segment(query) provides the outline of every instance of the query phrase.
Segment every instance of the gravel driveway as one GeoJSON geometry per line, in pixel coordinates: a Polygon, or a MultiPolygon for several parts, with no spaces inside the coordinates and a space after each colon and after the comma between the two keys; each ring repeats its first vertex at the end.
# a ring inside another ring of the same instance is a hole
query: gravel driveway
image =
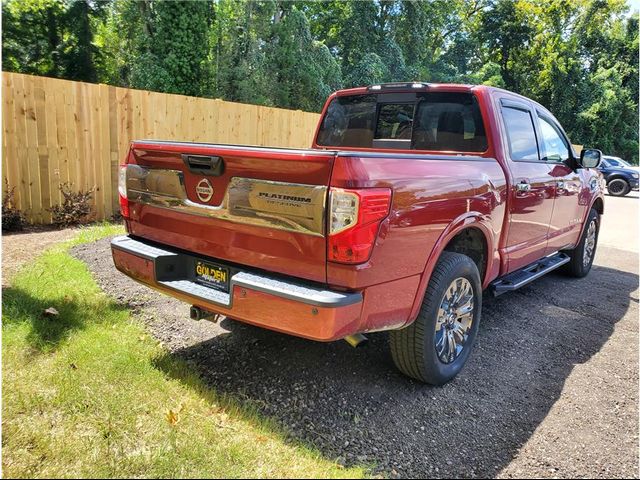
{"type": "Polygon", "coordinates": [[[108,238],[93,244],[76,247],[74,254],[88,264],[102,288],[117,300],[130,305],[168,349],[168,354],[185,358],[209,385],[259,409],[263,414],[276,420],[292,438],[315,445],[323,454],[345,464],[372,463],[383,475],[408,477],[638,477],[638,254],[601,245],[591,275],[577,281],[553,273],[518,291],[494,299],[485,297],[482,322],[475,349],[466,368],[454,381],[440,388],[421,385],[400,375],[392,365],[385,333],[371,335],[368,346],[355,350],[343,342],[323,344],[299,339],[225,320],[218,325],[188,319],[188,305],[169,299],[133,282],[113,269],[108,238]]]}

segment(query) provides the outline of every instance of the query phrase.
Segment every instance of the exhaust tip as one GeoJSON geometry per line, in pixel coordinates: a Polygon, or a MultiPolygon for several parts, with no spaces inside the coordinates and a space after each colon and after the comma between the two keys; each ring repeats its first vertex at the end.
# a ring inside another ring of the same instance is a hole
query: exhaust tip
{"type": "Polygon", "coordinates": [[[203,314],[202,310],[198,307],[194,306],[190,306],[190,318],[193,320],[200,320],[203,318],[203,314]]]}
{"type": "Polygon", "coordinates": [[[344,340],[351,346],[355,348],[361,347],[365,345],[368,341],[367,337],[366,337],[362,334],[359,333],[351,335],[345,337],[344,340]]]}
{"type": "Polygon", "coordinates": [[[221,317],[221,315],[216,313],[211,312],[196,306],[190,306],[190,319],[199,321],[202,320],[207,320],[211,321],[216,324],[221,317]]]}

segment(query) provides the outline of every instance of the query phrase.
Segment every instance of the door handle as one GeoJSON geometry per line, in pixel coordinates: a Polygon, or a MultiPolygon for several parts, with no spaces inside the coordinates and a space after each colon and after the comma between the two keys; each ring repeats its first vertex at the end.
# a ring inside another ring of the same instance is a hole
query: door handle
{"type": "Polygon", "coordinates": [[[516,185],[516,190],[519,192],[527,192],[531,190],[531,185],[527,182],[523,181],[517,184],[516,185]]]}

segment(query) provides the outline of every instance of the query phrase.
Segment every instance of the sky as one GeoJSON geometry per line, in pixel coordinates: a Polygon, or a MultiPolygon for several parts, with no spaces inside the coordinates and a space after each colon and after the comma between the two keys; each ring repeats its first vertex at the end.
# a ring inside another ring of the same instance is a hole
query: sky
{"type": "Polygon", "coordinates": [[[639,11],[640,9],[640,0],[627,0],[627,2],[630,7],[632,11],[639,11]]]}

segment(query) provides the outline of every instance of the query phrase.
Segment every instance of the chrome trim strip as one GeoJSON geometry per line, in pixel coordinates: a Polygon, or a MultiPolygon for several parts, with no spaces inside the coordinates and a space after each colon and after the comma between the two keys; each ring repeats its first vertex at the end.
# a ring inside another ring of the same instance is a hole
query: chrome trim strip
{"type": "Polygon", "coordinates": [[[138,165],[130,164],[126,170],[127,195],[130,201],[189,214],[209,217],[232,222],[319,236],[325,236],[325,210],[327,187],[323,185],[312,185],[271,181],[239,177],[231,177],[222,201],[220,205],[208,205],[189,200],[185,187],[184,172],[177,170],[147,168],[138,165]]]}
{"type": "Polygon", "coordinates": [[[134,148],[138,148],[144,151],[144,145],[153,145],[162,146],[169,145],[185,147],[191,147],[196,146],[206,148],[214,148],[217,150],[234,150],[242,149],[242,151],[255,152],[262,152],[304,155],[311,156],[321,156],[334,155],[338,149],[329,149],[325,150],[315,149],[302,149],[279,147],[270,147],[250,146],[238,144],[214,144],[203,142],[187,142],[165,141],[149,139],[140,139],[131,141],[134,148]]]}
{"type": "MultiPolygon", "coordinates": [[[[233,275],[230,280],[229,293],[206,287],[184,278],[178,278],[161,281],[157,280],[154,266],[154,279],[159,285],[209,302],[218,304],[227,308],[232,308],[233,290],[236,286],[261,292],[315,306],[327,308],[334,308],[346,306],[362,302],[363,298],[362,293],[335,292],[303,281],[292,281],[247,271],[241,271],[233,275]]],[[[138,239],[127,236],[117,236],[111,242],[111,248],[140,257],[147,259],[155,263],[161,258],[169,259],[173,262],[185,262],[189,257],[200,258],[195,256],[176,252],[162,247],[157,247],[138,239]]]]}

